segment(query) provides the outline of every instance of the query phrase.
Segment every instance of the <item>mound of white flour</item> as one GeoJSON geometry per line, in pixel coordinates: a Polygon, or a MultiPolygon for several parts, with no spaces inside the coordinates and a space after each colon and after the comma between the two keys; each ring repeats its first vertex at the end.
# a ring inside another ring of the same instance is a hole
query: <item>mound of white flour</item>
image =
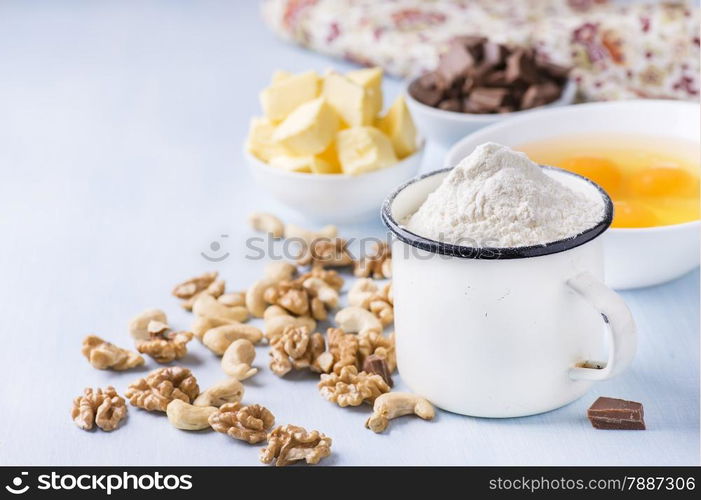
{"type": "Polygon", "coordinates": [[[487,143],[480,146],[449,173],[438,188],[430,194],[422,205],[408,220],[405,225],[412,232],[431,239],[471,247],[518,247],[542,244],[575,236],[599,223],[604,215],[604,202],[599,196],[590,198],[567,187],[545,174],[540,167],[524,154],[495,143],[487,143]]]}

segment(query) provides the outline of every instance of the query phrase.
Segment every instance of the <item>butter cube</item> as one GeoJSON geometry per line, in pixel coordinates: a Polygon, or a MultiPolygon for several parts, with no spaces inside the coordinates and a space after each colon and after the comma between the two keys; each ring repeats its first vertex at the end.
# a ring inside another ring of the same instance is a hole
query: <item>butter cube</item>
{"type": "Polygon", "coordinates": [[[274,124],[270,122],[267,118],[260,118],[256,117],[251,120],[248,137],[246,143],[246,150],[259,159],[265,162],[269,162],[272,157],[286,153],[285,148],[277,143],[273,140],[273,135],[275,128],[274,124]]]}
{"type": "Polygon", "coordinates": [[[311,71],[299,74],[286,76],[283,73],[274,78],[272,84],[261,92],[260,97],[262,107],[267,118],[274,122],[278,122],[284,119],[298,107],[303,104],[314,99],[318,96],[319,88],[319,78],[315,71],[311,71]]]}
{"type": "Polygon", "coordinates": [[[337,151],[334,143],[332,142],[326,150],[316,156],[321,161],[315,165],[312,165],[312,173],[338,174],[342,172],[341,166],[338,157],[337,151]]]}
{"type": "Polygon", "coordinates": [[[301,105],[286,118],[276,129],[273,134],[273,140],[287,149],[294,155],[301,156],[315,155],[325,150],[333,140],[339,126],[339,120],[331,106],[322,98],[318,98],[301,105]]]}
{"type": "Polygon", "coordinates": [[[344,76],[334,73],[330,73],[324,76],[322,88],[322,95],[339,115],[345,124],[351,127],[358,126],[363,126],[372,124],[376,115],[373,111],[373,102],[369,94],[364,87],[352,81],[344,76]]]}
{"type": "Polygon", "coordinates": [[[285,79],[290,77],[294,74],[284,70],[277,70],[273,73],[272,78],[272,83],[273,85],[281,82],[285,79]]]}
{"type": "Polygon", "coordinates": [[[346,73],[346,77],[355,83],[362,86],[367,92],[371,105],[373,117],[377,116],[382,111],[383,105],[382,83],[383,73],[382,68],[376,67],[374,68],[366,68],[346,73]]]}
{"type": "Polygon", "coordinates": [[[391,140],[395,153],[400,159],[410,155],[417,150],[417,131],[409,110],[403,97],[399,96],[394,102],[386,115],[378,120],[378,126],[391,140]]]}
{"type": "Polygon", "coordinates": [[[300,156],[280,155],[273,158],[270,162],[271,166],[292,172],[312,173],[315,169],[324,168],[315,165],[315,163],[322,162],[324,160],[319,160],[313,156],[300,156]]]}
{"type": "Polygon", "coordinates": [[[323,174],[330,174],[341,173],[340,167],[336,167],[331,163],[327,161],[319,155],[315,156],[300,156],[280,155],[273,158],[270,162],[271,166],[292,172],[323,174]]]}
{"type": "Polygon", "coordinates": [[[360,174],[384,168],[396,163],[397,159],[390,140],[386,135],[376,128],[364,126],[365,127],[354,127],[343,130],[337,133],[336,147],[343,172],[354,175],[360,174]]]}

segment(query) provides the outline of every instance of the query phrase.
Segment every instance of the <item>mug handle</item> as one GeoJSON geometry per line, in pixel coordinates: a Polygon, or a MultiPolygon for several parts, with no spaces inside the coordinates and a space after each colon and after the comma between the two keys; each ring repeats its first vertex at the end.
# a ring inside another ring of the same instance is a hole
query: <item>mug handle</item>
{"type": "Polygon", "coordinates": [[[621,296],[609,288],[597,278],[588,272],[584,272],[567,280],[567,285],[575,291],[592,305],[596,310],[600,312],[607,326],[607,333],[609,354],[607,362],[591,361],[587,360],[570,369],[569,374],[572,379],[593,381],[609,379],[625,370],[633,359],[636,349],[636,327],[631,313],[621,296]]]}

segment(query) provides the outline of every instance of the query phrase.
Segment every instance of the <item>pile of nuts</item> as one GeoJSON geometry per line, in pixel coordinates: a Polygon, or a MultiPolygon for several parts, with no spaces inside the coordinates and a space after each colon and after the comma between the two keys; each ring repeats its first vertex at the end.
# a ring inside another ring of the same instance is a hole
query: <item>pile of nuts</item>
{"type": "Polygon", "coordinates": [[[132,406],[151,412],[164,412],[174,428],[192,431],[211,428],[234,439],[251,444],[267,443],[261,451],[261,462],[282,466],[301,460],[313,465],[331,453],[331,439],[322,433],[289,424],[275,427],[274,413],[261,405],[243,403],[244,389],[242,382],[256,375],[261,367],[253,367],[257,343],[269,344],[270,370],[281,378],[294,370],[307,370],[320,376],[318,387],[321,396],[341,407],[371,404],[374,409],[365,426],[377,433],[385,431],[390,420],[401,415],[414,414],[424,419],[432,419],[435,413],[429,401],[412,394],[392,392],[392,374],[396,369],[394,334],[384,335],[384,330],[394,319],[391,282],[380,285],[374,280],[390,277],[391,251],[386,244],[378,244],[374,253],[354,262],[332,225],[317,233],[283,223],[271,214],[254,214],[250,220],[254,228],[267,232],[273,237],[296,238],[308,244],[301,252],[297,264],[274,261],[265,266],[264,276],[246,290],[226,293],[226,284],[215,271],[202,274],[177,285],[172,293],[195,318],[188,331],[171,331],[164,310],[148,309],[131,320],[128,329],[138,352],[118,347],[94,335],[84,338],[82,352],[94,368],[122,371],[145,365],[144,354],[163,365],[186,357],[188,344],[194,337],[221,359],[222,371],[229,377],[202,392],[193,373],[187,367],[170,365],[158,368],[130,384],[121,398],[112,386],[102,389],[85,388],[84,395],[74,399],[72,418],[81,429],[90,430],[95,425],[106,432],[116,429],[127,414],[126,398],[132,406]],[[342,276],[333,268],[354,268],[353,273],[358,278],[348,292],[348,306],[341,308],[342,276]],[[317,323],[332,318],[335,325],[328,328],[325,335],[317,331],[317,323]],[[263,329],[245,323],[251,317],[262,318],[263,329]]]}

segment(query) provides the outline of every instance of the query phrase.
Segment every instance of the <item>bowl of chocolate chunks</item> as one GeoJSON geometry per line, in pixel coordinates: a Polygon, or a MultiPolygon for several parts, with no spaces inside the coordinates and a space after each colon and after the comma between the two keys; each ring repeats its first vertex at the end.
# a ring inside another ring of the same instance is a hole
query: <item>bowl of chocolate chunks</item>
{"type": "Polygon", "coordinates": [[[567,105],[573,102],[577,90],[575,82],[568,77],[569,69],[548,61],[544,56],[527,47],[511,47],[474,36],[465,36],[452,39],[446,52],[442,54],[435,70],[424,74],[408,82],[406,87],[407,103],[422,135],[447,147],[478,129],[515,115],[519,115],[546,107],[567,105]]]}

